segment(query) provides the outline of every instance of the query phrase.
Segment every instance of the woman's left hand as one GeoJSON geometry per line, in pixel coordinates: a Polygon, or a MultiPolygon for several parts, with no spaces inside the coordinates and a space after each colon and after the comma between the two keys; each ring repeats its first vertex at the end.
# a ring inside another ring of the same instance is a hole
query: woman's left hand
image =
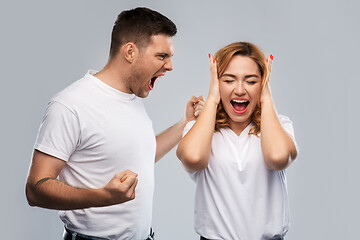
{"type": "Polygon", "coordinates": [[[273,60],[273,56],[271,54],[266,60],[267,74],[264,85],[262,91],[261,98],[261,102],[269,98],[271,98],[270,82],[269,84],[270,79],[272,64],[273,60]]]}

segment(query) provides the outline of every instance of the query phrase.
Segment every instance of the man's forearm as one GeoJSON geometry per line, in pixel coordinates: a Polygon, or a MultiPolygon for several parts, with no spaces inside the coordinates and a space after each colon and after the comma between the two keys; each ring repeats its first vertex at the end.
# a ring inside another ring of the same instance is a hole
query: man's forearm
{"type": "Polygon", "coordinates": [[[184,118],[177,123],[164,131],[156,136],[156,145],[157,143],[155,162],[159,160],[174,147],[178,144],[182,137],[183,130],[187,122],[184,118]]]}
{"type": "Polygon", "coordinates": [[[137,174],[129,170],[117,173],[105,186],[97,189],[88,189],[71,186],[61,181],[56,178],[65,166],[66,162],[50,155],[34,150],[33,158],[26,184],[26,195],[29,205],[42,207],[50,209],[65,210],[69,210],[82,209],[92,207],[99,207],[108,206],[125,202],[135,198],[135,188],[137,184],[137,174]]]}
{"type": "Polygon", "coordinates": [[[82,209],[92,207],[100,207],[109,205],[109,202],[105,199],[107,199],[106,192],[101,189],[83,189],[70,186],[61,181],[54,178],[47,177],[40,180],[35,183],[29,182],[26,185],[26,193],[30,206],[36,206],[50,209],[63,210],[69,210],[82,209]]]}

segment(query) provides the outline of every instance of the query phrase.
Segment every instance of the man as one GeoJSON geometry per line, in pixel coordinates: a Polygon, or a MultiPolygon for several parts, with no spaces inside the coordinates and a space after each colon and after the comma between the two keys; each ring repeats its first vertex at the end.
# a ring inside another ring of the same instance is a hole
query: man
{"type": "Polygon", "coordinates": [[[155,137],[151,121],[145,111],[141,98],[145,98],[153,88],[157,78],[172,70],[171,58],[174,51],[172,40],[177,31],[175,24],[163,15],[147,8],[137,8],[120,13],[114,25],[112,35],[109,60],[104,69],[99,72],[90,70],[84,77],[54,96],[48,105],[37,138],[26,186],[26,193],[29,205],[61,210],[59,215],[65,226],[64,239],[152,239],[151,222],[154,176],[154,162],[157,161],[179,142],[184,126],[188,121],[193,120],[204,102],[194,96],[187,104],[184,119],[162,133],[155,137]]]}

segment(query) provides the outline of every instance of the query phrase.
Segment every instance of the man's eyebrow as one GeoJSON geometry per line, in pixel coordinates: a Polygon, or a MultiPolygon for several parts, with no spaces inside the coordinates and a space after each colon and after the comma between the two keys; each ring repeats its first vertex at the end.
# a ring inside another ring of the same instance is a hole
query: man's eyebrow
{"type": "MultiPolygon", "coordinates": [[[[157,54],[158,56],[169,57],[170,57],[170,54],[169,53],[161,52],[157,54]]],[[[171,56],[172,57],[174,54],[171,55],[171,56]]]]}

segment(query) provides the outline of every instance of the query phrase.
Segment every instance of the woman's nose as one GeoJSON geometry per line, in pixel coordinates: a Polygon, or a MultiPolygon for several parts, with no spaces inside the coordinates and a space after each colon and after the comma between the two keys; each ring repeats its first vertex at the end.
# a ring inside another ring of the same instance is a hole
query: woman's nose
{"type": "Polygon", "coordinates": [[[246,90],[243,82],[241,81],[239,81],[235,87],[234,92],[235,94],[240,95],[244,95],[246,92],[246,90]]]}

